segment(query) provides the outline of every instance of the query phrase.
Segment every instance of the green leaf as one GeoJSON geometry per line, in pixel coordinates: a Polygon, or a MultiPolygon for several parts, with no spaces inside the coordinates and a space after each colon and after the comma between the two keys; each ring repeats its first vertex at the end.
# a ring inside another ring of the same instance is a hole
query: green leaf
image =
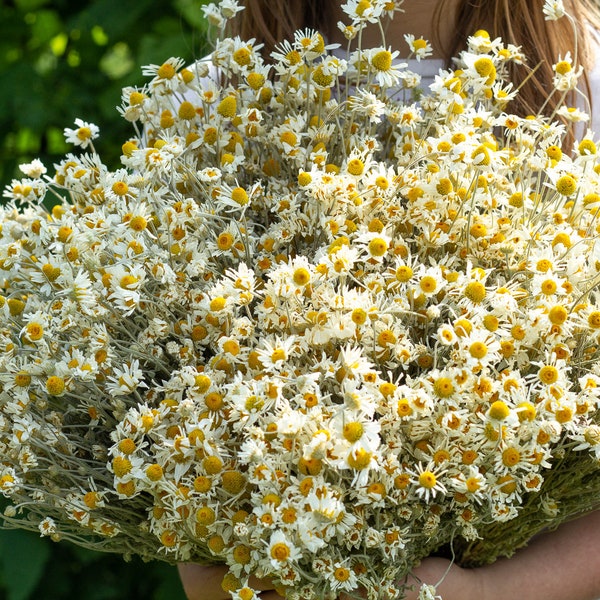
{"type": "Polygon", "coordinates": [[[41,538],[35,534],[28,532],[13,530],[0,530],[0,563],[3,573],[3,578],[7,592],[7,600],[26,600],[38,583],[50,555],[49,541],[41,538]]]}
{"type": "Polygon", "coordinates": [[[164,564],[152,563],[152,571],[158,574],[160,583],[153,593],[151,600],[183,600],[185,596],[181,582],[176,567],[164,564]]]}
{"type": "Polygon", "coordinates": [[[201,9],[202,5],[206,5],[208,1],[196,0],[175,0],[174,5],[180,13],[190,25],[203,31],[205,31],[207,27],[207,22],[201,9]]]}
{"type": "Polygon", "coordinates": [[[15,0],[15,4],[18,9],[24,12],[33,11],[37,9],[50,3],[51,0],[15,0]]]}
{"type": "Polygon", "coordinates": [[[47,43],[55,36],[61,33],[63,29],[63,25],[57,12],[52,10],[43,10],[36,13],[31,26],[31,33],[32,37],[29,43],[31,47],[38,47],[47,43]]]}
{"type": "Polygon", "coordinates": [[[106,35],[112,40],[128,38],[132,31],[140,30],[137,24],[144,21],[149,8],[153,4],[152,0],[137,0],[133,2],[116,2],[112,0],[98,0],[87,3],[85,9],[73,14],[72,26],[87,32],[96,25],[101,24],[106,35]]]}
{"type": "Polygon", "coordinates": [[[191,52],[190,49],[181,35],[176,34],[166,35],[159,35],[151,34],[143,37],[140,44],[139,53],[139,57],[140,65],[155,64],[161,64],[170,57],[181,57],[191,62],[190,56],[191,52]]]}
{"type": "Polygon", "coordinates": [[[102,72],[112,79],[118,79],[123,77],[134,69],[135,64],[129,46],[124,42],[118,42],[108,50],[101,60],[99,65],[102,72]]]}

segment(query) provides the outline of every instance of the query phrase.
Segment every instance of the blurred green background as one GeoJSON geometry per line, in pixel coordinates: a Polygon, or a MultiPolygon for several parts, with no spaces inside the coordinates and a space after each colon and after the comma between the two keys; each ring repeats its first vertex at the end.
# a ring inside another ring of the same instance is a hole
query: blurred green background
{"type": "Polygon", "coordinates": [[[101,137],[95,145],[108,167],[117,166],[122,144],[133,132],[132,126],[120,117],[115,108],[120,102],[121,89],[126,86],[142,84],[141,65],[160,64],[173,55],[190,61],[207,53],[205,27],[200,6],[209,0],[27,0],[0,0],[0,182],[2,190],[14,178],[22,177],[17,165],[39,156],[51,172],[53,163],[72,148],[64,143],[63,128],[72,126],[76,117],[99,125],[101,137]]]}
{"type": "MultiPolygon", "coordinates": [[[[53,164],[70,148],[63,141],[63,128],[72,126],[76,116],[100,126],[101,136],[95,146],[109,167],[117,167],[122,144],[133,132],[131,126],[120,117],[115,108],[120,102],[121,87],[142,84],[141,65],[160,63],[171,56],[180,56],[188,62],[207,53],[205,29],[200,8],[205,0],[23,0],[0,0],[0,183],[2,190],[14,177],[21,178],[18,164],[40,157],[51,172],[53,164]]],[[[139,559],[126,564],[121,557],[91,552],[66,544],[56,544],[35,534],[21,531],[0,531],[0,600],[71,600],[78,597],[87,600],[182,600],[184,596],[175,568],[162,563],[143,564],[139,559]]]]}

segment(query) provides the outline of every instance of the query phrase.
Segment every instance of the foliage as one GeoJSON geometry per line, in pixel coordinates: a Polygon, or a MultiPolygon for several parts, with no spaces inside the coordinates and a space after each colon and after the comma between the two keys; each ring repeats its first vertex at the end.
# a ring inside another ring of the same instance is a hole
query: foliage
{"type": "Polygon", "coordinates": [[[85,0],[81,2],[70,0],[15,0],[0,3],[0,74],[3,84],[3,92],[0,96],[0,185],[3,189],[17,174],[17,165],[39,156],[48,167],[67,150],[62,133],[64,127],[71,124],[76,116],[100,124],[102,135],[101,147],[108,162],[116,165],[120,152],[120,143],[132,133],[127,123],[115,117],[122,87],[142,83],[141,65],[162,62],[169,56],[180,56],[189,61],[206,53],[200,0],[170,0],[163,4],[148,0],[85,0]]]}
{"type": "Polygon", "coordinates": [[[120,600],[125,598],[151,600],[181,600],[184,596],[175,568],[161,563],[145,564],[137,558],[126,564],[120,556],[94,552],[65,543],[55,544],[48,539],[43,539],[33,533],[17,530],[0,530],[0,598],[8,600],[26,600],[30,598],[44,598],[50,600],[67,600],[78,597],[88,600],[120,600]]]}
{"type": "Polygon", "coordinates": [[[117,600],[121,598],[152,600],[177,600],[185,597],[175,569],[162,563],[145,564],[137,558],[127,563],[119,556],[94,552],[68,544],[57,544],[26,531],[6,530],[0,532],[0,598],[7,600],[27,600],[31,598],[44,598],[48,600],[68,600],[72,598],[85,598],[89,600],[117,600]]]}

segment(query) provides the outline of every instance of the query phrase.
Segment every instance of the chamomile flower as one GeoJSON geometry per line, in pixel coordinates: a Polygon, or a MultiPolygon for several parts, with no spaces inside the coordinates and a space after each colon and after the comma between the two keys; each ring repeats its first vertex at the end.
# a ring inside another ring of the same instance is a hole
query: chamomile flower
{"type": "Polygon", "coordinates": [[[350,568],[348,561],[333,562],[330,567],[325,572],[331,588],[333,592],[342,591],[355,591],[358,585],[358,580],[354,570],[350,568]]]}
{"type": "Polygon", "coordinates": [[[369,117],[369,121],[372,123],[380,123],[385,112],[386,106],[375,94],[366,90],[359,89],[356,96],[351,96],[348,100],[351,110],[356,111],[357,114],[363,114],[369,117]]]}
{"type": "Polygon", "coordinates": [[[35,159],[29,163],[24,163],[19,165],[19,169],[26,175],[34,179],[38,179],[42,177],[47,171],[45,166],[39,159],[35,159]]]}
{"type": "Polygon", "coordinates": [[[281,570],[289,563],[295,561],[300,558],[301,554],[299,549],[291,542],[281,530],[275,530],[270,537],[267,548],[267,553],[272,567],[277,571],[281,570]]]}
{"type": "Polygon", "coordinates": [[[557,20],[565,16],[566,12],[564,6],[563,0],[545,0],[543,8],[543,12],[546,20],[553,21],[557,20]]]}
{"type": "Polygon", "coordinates": [[[424,466],[420,462],[416,465],[414,470],[408,470],[412,477],[412,482],[415,488],[415,492],[417,496],[425,500],[425,502],[435,499],[438,494],[443,495],[447,493],[447,489],[441,480],[445,472],[432,462],[424,466]]]}
{"type": "Polygon", "coordinates": [[[82,120],[76,117],[75,121],[76,129],[66,128],[64,130],[64,134],[66,142],[85,149],[92,144],[93,140],[99,136],[99,128],[94,124],[82,120]]]}
{"type": "Polygon", "coordinates": [[[389,88],[397,85],[402,75],[402,71],[407,65],[407,63],[398,63],[396,60],[399,55],[399,51],[393,51],[382,47],[380,48],[375,48],[364,51],[361,56],[361,60],[366,60],[375,79],[381,86],[389,88]]]}
{"type": "Polygon", "coordinates": [[[418,38],[411,34],[405,34],[404,38],[410,49],[412,55],[419,61],[431,55],[433,51],[431,46],[428,41],[422,38],[418,38]]]}
{"type": "Polygon", "coordinates": [[[348,0],[347,4],[342,4],[341,7],[344,12],[353,22],[353,24],[367,23],[376,23],[383,12],[385,8],[385,3],[381,1],[377,0],[365,2],[364,0],[348,0]]]}

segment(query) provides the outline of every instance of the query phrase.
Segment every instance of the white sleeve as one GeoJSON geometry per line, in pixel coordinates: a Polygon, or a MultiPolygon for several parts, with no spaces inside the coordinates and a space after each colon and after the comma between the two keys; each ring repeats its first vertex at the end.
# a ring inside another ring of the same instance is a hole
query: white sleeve
{"type": "Polygon", "coordinates": [[[591,30],[590,40],[594,54],[594,66],[588,71],[589,97],[591,105],[591,113],[590,128],[596,137],[600,136],[600,31],[591,30]]]}

